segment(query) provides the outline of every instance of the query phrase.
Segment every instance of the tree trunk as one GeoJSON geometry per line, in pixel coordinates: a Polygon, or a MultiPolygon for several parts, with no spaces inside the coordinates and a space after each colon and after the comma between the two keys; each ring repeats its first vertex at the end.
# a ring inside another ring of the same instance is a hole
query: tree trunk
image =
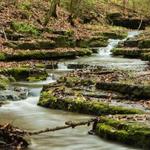
{"type": "Polygon", "coordinates": [[[71,0],[70,5],[70,14],[68,18],[68,20],[72,26],[75,26],[74,20],[77,16],[78,14],[79,8],[81,1],[82,0],[71,0]]]}
{"type": "Polygon", "coordinates": [[[57,7],[60,3],[60,0],[51,0],[51,5],[49,10],[46,16],[44,25],[46,26],[48,24],[50,17],[58,18],[57,17],[57,7]]]}

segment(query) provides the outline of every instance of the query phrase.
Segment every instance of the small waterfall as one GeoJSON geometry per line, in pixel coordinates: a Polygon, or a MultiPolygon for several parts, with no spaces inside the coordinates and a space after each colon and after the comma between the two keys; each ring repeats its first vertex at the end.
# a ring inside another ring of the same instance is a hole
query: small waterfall
{"type": "Polygon", "coordinates": [[[105,57],[111,57],[111,50],[118,45],[118,43],[122,40],[110,39],[109,38],[108,45],[107,47],[99,48],[99,52],[98,55],[105,57]]]}
{"type": "Polygon", "coordinates": [[[58,70],[68,70],[68,68],[66,64],[64,63],[58,63],[58,70]]]}
{"type": "Polygon", "coordinates": [[[118,47],[116,46],[120,43],[118,42],[122,42],[128,39],[128,38],[132,38],[138,35],[139,35],[140,31],[130,31],[129,33],[128,31],[128,36],[124,39],[121,40],[117,39],[109,39],[108,44],[108,46],[107,47],[99,48],[99,52],[98,55],[100,56],[107,57],[111,57],[111,50],[116,47],[118,47]]]}
{"type": "Polygon", "coordinates": [[[127,39],[128,38],[132,38],[140,34],[142,32],[140,31],[131,31],[129,32],[128,33],[127,39]]]}

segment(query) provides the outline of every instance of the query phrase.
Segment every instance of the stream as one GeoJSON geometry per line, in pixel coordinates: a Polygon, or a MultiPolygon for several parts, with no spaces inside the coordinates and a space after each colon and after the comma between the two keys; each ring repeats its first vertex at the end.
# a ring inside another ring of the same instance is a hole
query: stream
{"type": "MultiPolygon", "coordinates": [[[[99,65],[104,67],[113,68],[139,70],[144,70],[148,66],[147,62],[136,59],[131,59],[116,57],[111,56],[111,49],[116,46],[120,40],[114,40],[110,39],[108,46],[104,48],[100,48],[98,54],[94,54],[89,57],[84,57],[73,60],[62,61],[58,66],[58,68],[54,71],[48,69],[49,75],[46,81],[42,81],[34,83],[25,82],[21,82],[16,85],[20,86],[24,86],[29,88],[29,95],[27,99],[19,101],[11,102],[9,104],[3,105],[0,109],[0,123],[7,123],[9,122],[18,127],[26,130],[33,131],[43,129],[49,127],[53,127],[61,125],[64,125],[64,122],[70,120],[75,120],[79,121],[84,120],[91,118],[91,116],[68,112],[48,109],[37,106],[37,103],[39,99],[43,84],[47,84],[50,83],[55,82],[54,76],[59,74],[59,75],[63,73],[68,70],[66,65],[70,63],[83,64],[93,64],[99,65]]],[[[92,127],[78,127],[74,129],[70,129],[38,135],[31,137],[31,144],[27,150],[50,150],[48,149],[55,150],[113,150],[136,150],[133,148],[131,148],[124,145],[119,145],[119,144],[106,141],[96,136],[88,135],[88,131],[92,127]]],[[[128,37],[133,37],[139,33],[135,31],[129,32],[128,37]]]]}

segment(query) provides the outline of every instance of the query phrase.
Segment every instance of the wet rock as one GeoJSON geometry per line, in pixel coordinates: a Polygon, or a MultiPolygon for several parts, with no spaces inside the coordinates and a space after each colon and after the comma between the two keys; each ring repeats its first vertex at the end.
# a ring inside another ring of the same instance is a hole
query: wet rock
{"type": "Polygon", "coordinates": [[[104,82],[100,82],[96,84],[96,88],[98,89],[109,90],[118,92],[122,94],[127,95],[131,98],[140,99],[149,99],[150,97],[150,86],[146,85],[147,86],[141,85],[127,84],[117,83],[113,82],[115,83],[104,82]]]}
{"type": "Polygon", "coordinates": [[[138,45],[139,48],[150,48],[150,39],[145,39],[141,41],[140,41],[138,45]]]}
{"type": "Polygon", "coordinates": [[[143,53],[142,58],[143,60],[150,61],[150,52],[148,53],[143,53]]]}
{"type": "Polygon", "coordinates": [[[29,50],[42,49],[49,49],[54,48],[55,44],[55,43],[54,41],[46,40],[36,40],[34,41],[9,41],[4,43],[4,46],[7,46],[11,48],[18,49],[28,50],[29,48],[29,50]]]}
{"type": "Polygon", "coordinates": [[[47,78],[48,74],[46,71],[47,70],[43,70],[35,68],[34,69],[34,65],[33,68],[26,68],[22,67],[14,68],[2,69],[1,68],[0,73],[7,76],[12,76],[15,80],[20,81],[30,81],[30,78],[34,78],[38,80],[45,80],[47,78]]]}
{"type": "Polygon", "coordinates": [[[28,97],[28,92],[29,92],[27,88],[21,87],[14,87],[14,88],[6,90],[0,91],[0,101],[5,101],[9,100],[12,101],[16,101],[20,100],[25,99],[28,97]]]}
{"type": "Polygon", "coordinates": [[[150,146],[150,130],[149,125],[146,124],[146,119],[144,116],[144,115],[122,115],[108,115],[110,116],[100,117],[100,120],[96,127],[96,134],[105,139],[106,139],[119,142],[121,143],[148,150],[150,146]]]}
{"type": "Polygon", "coordinates": [[[139,42],[139,40],[135,39],[129,39],[125,41],[124,42],[124,46],[127,47],[137,47],[139,42]]]}
{"type": "Polygon", "coordinates": [[[112,49],[113,56],[114,55],[123,55],[124,57],[131,58],[142,58],[142,54],[145,53],[146,53],[150,52],[150,49],[140,49],[136,47],[132,48],[133,47],[122,47],[120,48],[116,48],[112,49]]]}
{"type": "Polygon", "coordinates": [[[50,38],[52,39],[51,40],[55,41],[55,47],[75,47],[76,45],[76,40],[74,38],[67,35],[59,35],[55,37],[50,38]]]}
{"type": "Polygon", "coordinates": [[[125,18],[121,13],[111,13],[107,15],[107,19],[109,20],[109,23],[114,25],[119,26],[126,27],[132,29],[136,29],[140,28],[141,30],[145,29],[146,26],[149,25],[150,21],[149,19],[145,18],[144,17],[141,25],[141,18],[136,18],[133,16],[129,17],[129,16],[125,18]]]}
{"type": "Polygon", "coordinates": [[[88,38],[82,39],[78,39],[76,42],[77,47],[84,47],[82,48],[91,47],[103,47],[107,46],[108,42],[108,40],[107,42],[108,38],[106,38],[99,36],[94,36],[92,37],[91,37],[87,39],[88,38]]]}
{"type": "Polygon", "coordinates": [[[127,35],[127,34],[123,32],[123,33],[109,32],[104,32],[102,35],[109,38],[110,39],[124,39],[127,35]]]}

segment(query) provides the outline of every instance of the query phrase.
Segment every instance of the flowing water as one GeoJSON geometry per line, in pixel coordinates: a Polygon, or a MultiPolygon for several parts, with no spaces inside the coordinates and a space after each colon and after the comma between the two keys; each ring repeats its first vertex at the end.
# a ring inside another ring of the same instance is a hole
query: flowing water
{"type": "MultiPolygon", "coordinates": [[[[22,82],[16,84],[19,86],[25,86],[29,88],[29,96],[26,100],[11,102],[7,105],[3,105],[0,109],[0,123],[6,123],[10,122],[19,127],[23,129],[29,130],[31,131],[43,129],[49,127],[53,127],[61,125],[64,125],[64,122],[70,120],[80,120],[78,121],[85,120],[91,118],[91,116],[74,113],[66,112],[57,110],[53,110],[40,107],[36,105],[39,99],[43,84],[47,84],[50,83],[55,82],[55,75],[64,73],[67,69],[67,64],[72,62],[77,63],[97,64],[101,66],[121,68],[129,68],[140,69],[141,66],[144,70],[147,66],[146,62],[137,59],[133,59],[117,58],[111,56],[110,50],[117,45],[120,40],[110,40],[109,45],[105,48],[100,48],[99,53],[90,57],[86,57],[77,59],[70,62],[69,61],[63,62],[59,64],[58,69],[54,72],[50,71],[49,76],[46,81],[42,81],[34,83],[22,82]]],[[[31,144],[28,150],[88,150],[135,150],[132,148],[130,148],[124,145],[120,145],[116,143],[112,143],[107,141],[105,141],[100,138],[96,136],[90,135],[87,133],[90,128],[88,127],[78,127],[74,129],[70,129],[38,135],[31,137],[31,144]]],[[[137,34],[137,32],[131,32],[128,36],[133,36],[137,34]]]]}
{"type": "Polygon", "coordinates": [[[108,68],[121,69],[133,70],[138,71],[145,70],[148,66],[146,62],[139,59],[132,59],[120,57],[114,56],[112,56],[111,50],[118,45],[118,43],[127,39],[128,38],[131,38],[139,34],[141,32],[137,31],[132,31],[128,33],[128,37],[125,39],[121,40],[117,40],[111,39],[110,38],[109,43],[107,47],[99,48],[99,50],[98,54],[91,55],[93,56],[91,57],[85,57],[74,60],[68,62],[66,63],[79,64],[84,64],[97,65],[108,68]]]}

